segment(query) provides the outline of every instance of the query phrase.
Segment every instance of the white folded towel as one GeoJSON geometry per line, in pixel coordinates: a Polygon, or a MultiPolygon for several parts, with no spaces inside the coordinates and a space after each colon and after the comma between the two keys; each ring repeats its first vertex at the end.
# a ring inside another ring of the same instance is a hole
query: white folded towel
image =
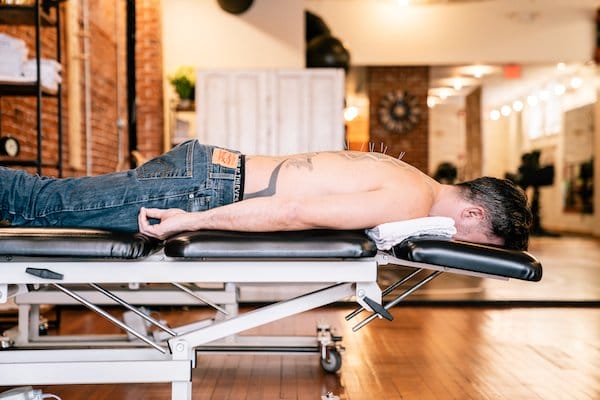
{"type": "MultiPolygon", "coordinates": [[[[62,65],[54,59],[44,58],[40,58],[40,65],[41,69],[44,69],[58,73],[62,71],[62,65]]],[[[37,69],[37,59],[30,59],[23,63],[23,68],[25,72],[29,72],[33,74],[37,69]]]]}
{"type": "MultiPolygon", "coordinates": [[[[58,85],[62,83],[61,72],[62,68],[61,64],[54,60],[43,58],[40,61],[40,79],[43,87],[48,90],[54,92],[58,90],[58,85]]],[[[37,78],[37,62],[34,58],[24,63],[23,68],[23,76],[31,78],[37,78]]]]}
{"type": "Polygon", "coordinates": [[[422,217],[408,220],[381,224],[373,228],[366,230],[367,235],[375,242],[379,250],[389,250],[395,245],[410,237],[428,235],[445,237],[450,238],[456,234],[456,230],[453,219],[448,217],[422,217]]]}

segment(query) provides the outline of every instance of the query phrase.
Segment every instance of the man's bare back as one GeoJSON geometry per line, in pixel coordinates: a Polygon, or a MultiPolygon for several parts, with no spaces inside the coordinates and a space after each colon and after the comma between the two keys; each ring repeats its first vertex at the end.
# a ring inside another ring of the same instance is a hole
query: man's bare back
{"type": "Polygon", "coordinates": [[[429,185],[432,196],[439,184],[434,180],[417,169],[398,159],[379,153],[340,151],[338,152],[326,152],[298,154],[287,157],[247,156],[246,163],[244,199],[276,195],[293,197],[320,196],[330,194],[348,194],[373,191],[387,188],[400,192],[408,191],[411,183],[419,185],[424,184],[429,185]]]}

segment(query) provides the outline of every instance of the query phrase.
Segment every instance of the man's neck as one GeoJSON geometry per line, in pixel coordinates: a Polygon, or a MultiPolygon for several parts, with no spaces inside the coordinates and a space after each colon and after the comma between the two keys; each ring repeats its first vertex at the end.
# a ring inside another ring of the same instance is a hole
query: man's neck
{"type": "Polygon", "coordinates": [[[455,218],[459,197],[459,189],[454,185],[440,184],[437,191],[434,201],[429,214],[431,216],[442,216],[455,218]]]}

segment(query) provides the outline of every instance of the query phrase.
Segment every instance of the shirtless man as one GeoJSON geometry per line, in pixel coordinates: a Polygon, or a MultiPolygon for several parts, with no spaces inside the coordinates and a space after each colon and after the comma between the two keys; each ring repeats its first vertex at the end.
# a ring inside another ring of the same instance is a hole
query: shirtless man
{"type": "Polygon", "coordinates": [[[245,156],[245,165],[243,201],[201,212],[189,213],[182,210],[142,209],[139,215],[140,232],[150,236],[164,238],[181,231],[203,230],[272,231],[299,230],[318,228],[343,229],[360,229],[373,227],[383,223],[428,216],[446,216],[454,219],[457,230],[456,239],[474,242],[494,244],[521,249],[526,248],[531,217],[524,194],[510,182],[484,177],[475,191],[481,198],[470,198],[471,186],[442,185],[415,168],[397,159],[380,153],[348,152],[322,152],[295,155],[286,157],[245,156]],[[159,224],[150,224],[149,218],[161,220],[159,224]],[[496,209],[480,203],[490,201],[496,209]],[[506,221],[509,215],[515,217],[514,221],[506,221]],[[495,220],[492,213],[501,213],[495,220]],[[489,200],[482,198],[488,192],[489,200]],[[496,232],[492,229],[495,221],[496,232]]]}
{"type": "Polygon", "coordinates": [[[444,216],[453,218],[457,229],[456,240],[495,244],[517,249],[526,249],[531,216],[523,192],[507,181],[487,177],[458,185],[442,185],[400,160],[378,153],[348,152],[321,152],[281,157],[245,156],[236,151],[203,145],[193,139],[133,170],[100,176],[60,179],[34,177],[19,171],[0,168],[2,219],[12,226],[59,226],[97,228],[130,231],[138,230],[143,234],[162,239],[183,231],[201,230],[274,231],[321,228],[340,229],[359,229],[370,228],[383,223],[428,216],[444,216]]]}

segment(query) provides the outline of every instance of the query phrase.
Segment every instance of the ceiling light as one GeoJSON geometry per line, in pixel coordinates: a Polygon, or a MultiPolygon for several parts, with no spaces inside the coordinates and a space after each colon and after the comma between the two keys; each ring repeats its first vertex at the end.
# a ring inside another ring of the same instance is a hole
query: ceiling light
{"type": "Polygon", "coordinates": [[[550,94],[548,90],[541,90],[539,94],[539,99],[545,102],[549,100],[550,94]]]}
{"type": "Polygon", "coordinates": [[[439,97],[442,100],[444,100],[450,96],[454,95],[455,93],[456,92],[452,89],[447,87],[440,87],[436,88],[433,88],[429,89],[428,94],[430,95],[439,97]]]}
{"type": "Polygon", "coordinates": [[[348,106],[350,107],[346,107],[344,111],[344,117],[345,121],[349,122],[354,120],[358,115],[358,108],[354,106],[348,106]]]}
{"type": "Polygon", "coordinates": [[[524,106],[523,102],[519,100],[515,100],[512,105],[513,110],[516,112],[518,112],[522,111],[524,106]]]}
{"type": "Polygon", "coordinates": [[[503,105],[500,111],[503,116],[508,116],[510,115],[512,110],[510,106],[506,105],[503,105]]]}
{"type": "Polygon", "coordinates": [[[531,95],[527,96],[527,104],[531,106],[536,106],[538,103],[538,97],[534,95],[531,95]]]}
{"type": "Polygon", "coordinates": [[[559,62],[561,63],[558,63],[556,67],[557,71],[562,72],[564,72],[566,69],[566,64],[563,62],[559,62]]]}
{"type": "Polygon", "coordinates": [[[432,85],[439,87],[451,87],[456,88],[457,86],[461,88],[476,86],[480,84],[479,80],[472,77],[462,76],[451,76],[453,77],[441,78],[432,80],[432,85]]]}
{"type": "Polygon", "coordinates": [[[566,87],[562,84],[556,84],[554,87],[554,93],[558,96],[559,96],[563,95],[566,91],[566,87]]]}
{"type": "Polygon", "coordinates": [[[490,119],[495,121],[499,119],[500,117],[500,112],[497,110],[495,109],[490,112],[490,119]]]}
{"type": "Polygon", "coordinates": [[[492,66],[488,65],[469,65],[471,66],[466,66],[459,68],[459,72],[463,74],[473,76],[477,78],[481,78],[486,75],[492,74],[497,71],[497,67],[492,66]]]}
{"type": "Polygon", "coordinates": [[[438,97],[434,96],[428,96],[427,99],[427,106],[430,108],[432,108],[436,106],[436,105],[440,103],[440,99],[438,97]]]}
{"type": "Polygon", "coordinates": [[[575,76],[571,78],[570,83],[571,88],[576,89],[580,88],[582,86],[583,82],[584,81],[580,78],[581,77],[575,76]]]}

